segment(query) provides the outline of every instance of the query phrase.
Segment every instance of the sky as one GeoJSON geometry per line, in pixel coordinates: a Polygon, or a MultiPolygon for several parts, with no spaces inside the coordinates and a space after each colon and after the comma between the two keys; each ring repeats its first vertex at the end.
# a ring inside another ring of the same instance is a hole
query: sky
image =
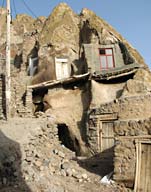
{"type": "MultiPolygon", "coordinates": [[[[62,0],[64,1],[56,0],[10,0],[12,5],[12,10],[13,16],[16,14],[25,13],[32,16],[49,16],[54,7],[58,5],[61,2],[66,2],[76,13],[80,13],[83,8],[87,8],[95,12],[99,16],[105,20],[117,30],[134,48],[138,50],[143,57],[145,61],[151,69],[151,36],[150,38],[151,32],[151,0],[93,0],[62,0]],[[26,5],[24,4],[28,5],[29,10],[26,5]]],[[[0,0],[1,5],[4,0],[0,0]]]]}

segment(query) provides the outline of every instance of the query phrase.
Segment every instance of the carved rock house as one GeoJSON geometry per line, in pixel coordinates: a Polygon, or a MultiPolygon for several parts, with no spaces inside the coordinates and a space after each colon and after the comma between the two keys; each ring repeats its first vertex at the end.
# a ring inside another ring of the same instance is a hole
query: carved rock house
{"type": "MultiPolygon", "coordinates": [[[[18,44],[18,49],[22,49],[21,59],[17,70],[12,64],[11,77],[12,84],[11,89],[12,98],[11,103],[11,112],[12,116],[31,116],[38,111],[46,111],[53,108],[53,113],[58,108],[60,113],[60,117],[69,124],[72,128],[72,134],[77,151],[81,146],[84,142],[90,155],[99,155],[106,162],[106,166],[112,164],[113,172],[113,179],[120,183],[124,183],[126,187],[133,188],[138,192],[142,191],[144,188],[146,192],[151,188],[151,154],[151,110],[150,106],[151,100],[151,77],[150,72],[134,49],[107,24],[93,13],[85,8],[79,16],[75,15],[71,9],[65,4],[61,4],[56,9],[42,25],[43,30],[39,31],[39,36],[35,33],[24,34],[24,36],[18,44]],[[73,38],[62,40],[61,31],[57,23],[63,28],[65,38],[72,34],[73,38]],[[77,97],[79,106],[72,105],[72,101],[75,101],[74,93],[77,97]],[[62,106],[64,101],[71,106],[57,107],[58,102],[62,106]],[[71,109],[67,116],[64,115],[66,108],[71,109]],[[56,101],[52,108],[51,102],[54,100],[56,101]],[[74,113],[75,107],[80,114],[74,113]],[[53,24],[54,20],[50,18],[56,18],[57,22],[53,24]],[[66,101],[62,99],[66,92],[66,101]],[[43,43],[43,38],[50,42],[43,43]],[[55,97],[62,91],[62,96],[55,97]],[[47,96],[55,95],[51,99],[47,96]],[[54,15],[58,13],[58,17],[54,15]],[[51,39],[49,35],[54,38],[51,39]]],[[[5,114],[5,96],[4,75],[0,75],[0,119],[4,118],[5,114]]],[[[14,59],[17,54],[16,48],[13,48],[12,54],[14,66],[18,62],[14,59]]],[[[3,65],[1,59],[0,65],[3,65]]]]}

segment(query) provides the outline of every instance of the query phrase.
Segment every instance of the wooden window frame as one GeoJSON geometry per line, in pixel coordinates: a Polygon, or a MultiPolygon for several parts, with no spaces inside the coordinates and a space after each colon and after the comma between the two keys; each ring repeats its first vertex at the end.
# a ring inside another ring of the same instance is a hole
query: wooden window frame
{"type": "Polygon", "coordinates": [[[100,66],[101,71],[102,70],[106,70],[110,69],[115,68],[114,56],[113,49],[114,48],[99,48],[99,52],[100,66]],[[101,56],[105,56],[106,63],[106,67],[102,67],[101,60],[101,56]],[[110,55],[112,58],[112,67],[109,67],[108,63],[108,59],[107,59],[110,55]],[[111,50],[112,52],[112,54],[107,54],[106,55],[106,50],[111,50]],[[104,50],[105,52],[104,54],[100,54],[101,49],[102,50],[104,50]]]}

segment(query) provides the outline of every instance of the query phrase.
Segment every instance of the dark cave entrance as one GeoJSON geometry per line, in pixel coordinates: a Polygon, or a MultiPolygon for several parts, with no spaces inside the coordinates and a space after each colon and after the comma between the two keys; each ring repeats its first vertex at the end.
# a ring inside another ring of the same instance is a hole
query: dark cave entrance
{"type": "Polygon", "coordinates": [[[33,91],[32,96],[33,103],[35,108],[34,109],[34,113],[39,112],[43,112],[46,110],[46,106],[48,109],[47,104],[48,103],[44,103],[43,99],[46,94],[48,94],[48,89],[46,88],[42,88],[44,89],[37,89],[33,91]]]}
{"type": "Polygon", "coordinates": [[[71,136],[68,126],[65,124],[58,124],[58,132],[59,140],[61,141],[61,145],[62,144],[66,147],[72,151],[76,152],[74,151],[76,151],[75,144],[72,137],[71,136]]]}

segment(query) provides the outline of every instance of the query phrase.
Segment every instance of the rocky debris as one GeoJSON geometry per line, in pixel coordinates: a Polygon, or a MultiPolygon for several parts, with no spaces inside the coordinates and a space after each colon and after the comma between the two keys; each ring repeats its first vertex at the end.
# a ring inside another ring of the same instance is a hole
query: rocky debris
{"type": "MultiPolygon", "coordinates": [[[[29,130],[28,136],[23,142],[18,132],[18,139],[20,146],[15,142],[7,138],[1,133],[1,137],[0,157],[1,161],[0,168],[0,189],[13,192],[13,191],[18,192],[24,191],[33,192],[37,191],[38,192],[48,192],[52,191],[57,192],[72,192],[96,191],[120,191],[118,186],[114,185],[106,186],[100,184],[100,176],[90,172],[83,168],[77,163],[75,153],[64,146],[61,142],[58,137],[58,130],[57,126],[50,117],[43,114],[40,118],[23,120],[27,121],[26,122],[26,126],[30,125],[30,129],[27,129],[24,133],[29,130]],[[33,125],[34,127],[37,120],[37,127],[33,129],[33,125]]],[[[25,129],[25,126],[19,120],[16,126],[21,126],[19,130],[25,129]]],[[[4,123],[5,127],[5,135],[7,134],[7,130],[6,130],[9,125],[4,123]]],[[[16,120],[14,118],[14,125],[16,120]]]]}

